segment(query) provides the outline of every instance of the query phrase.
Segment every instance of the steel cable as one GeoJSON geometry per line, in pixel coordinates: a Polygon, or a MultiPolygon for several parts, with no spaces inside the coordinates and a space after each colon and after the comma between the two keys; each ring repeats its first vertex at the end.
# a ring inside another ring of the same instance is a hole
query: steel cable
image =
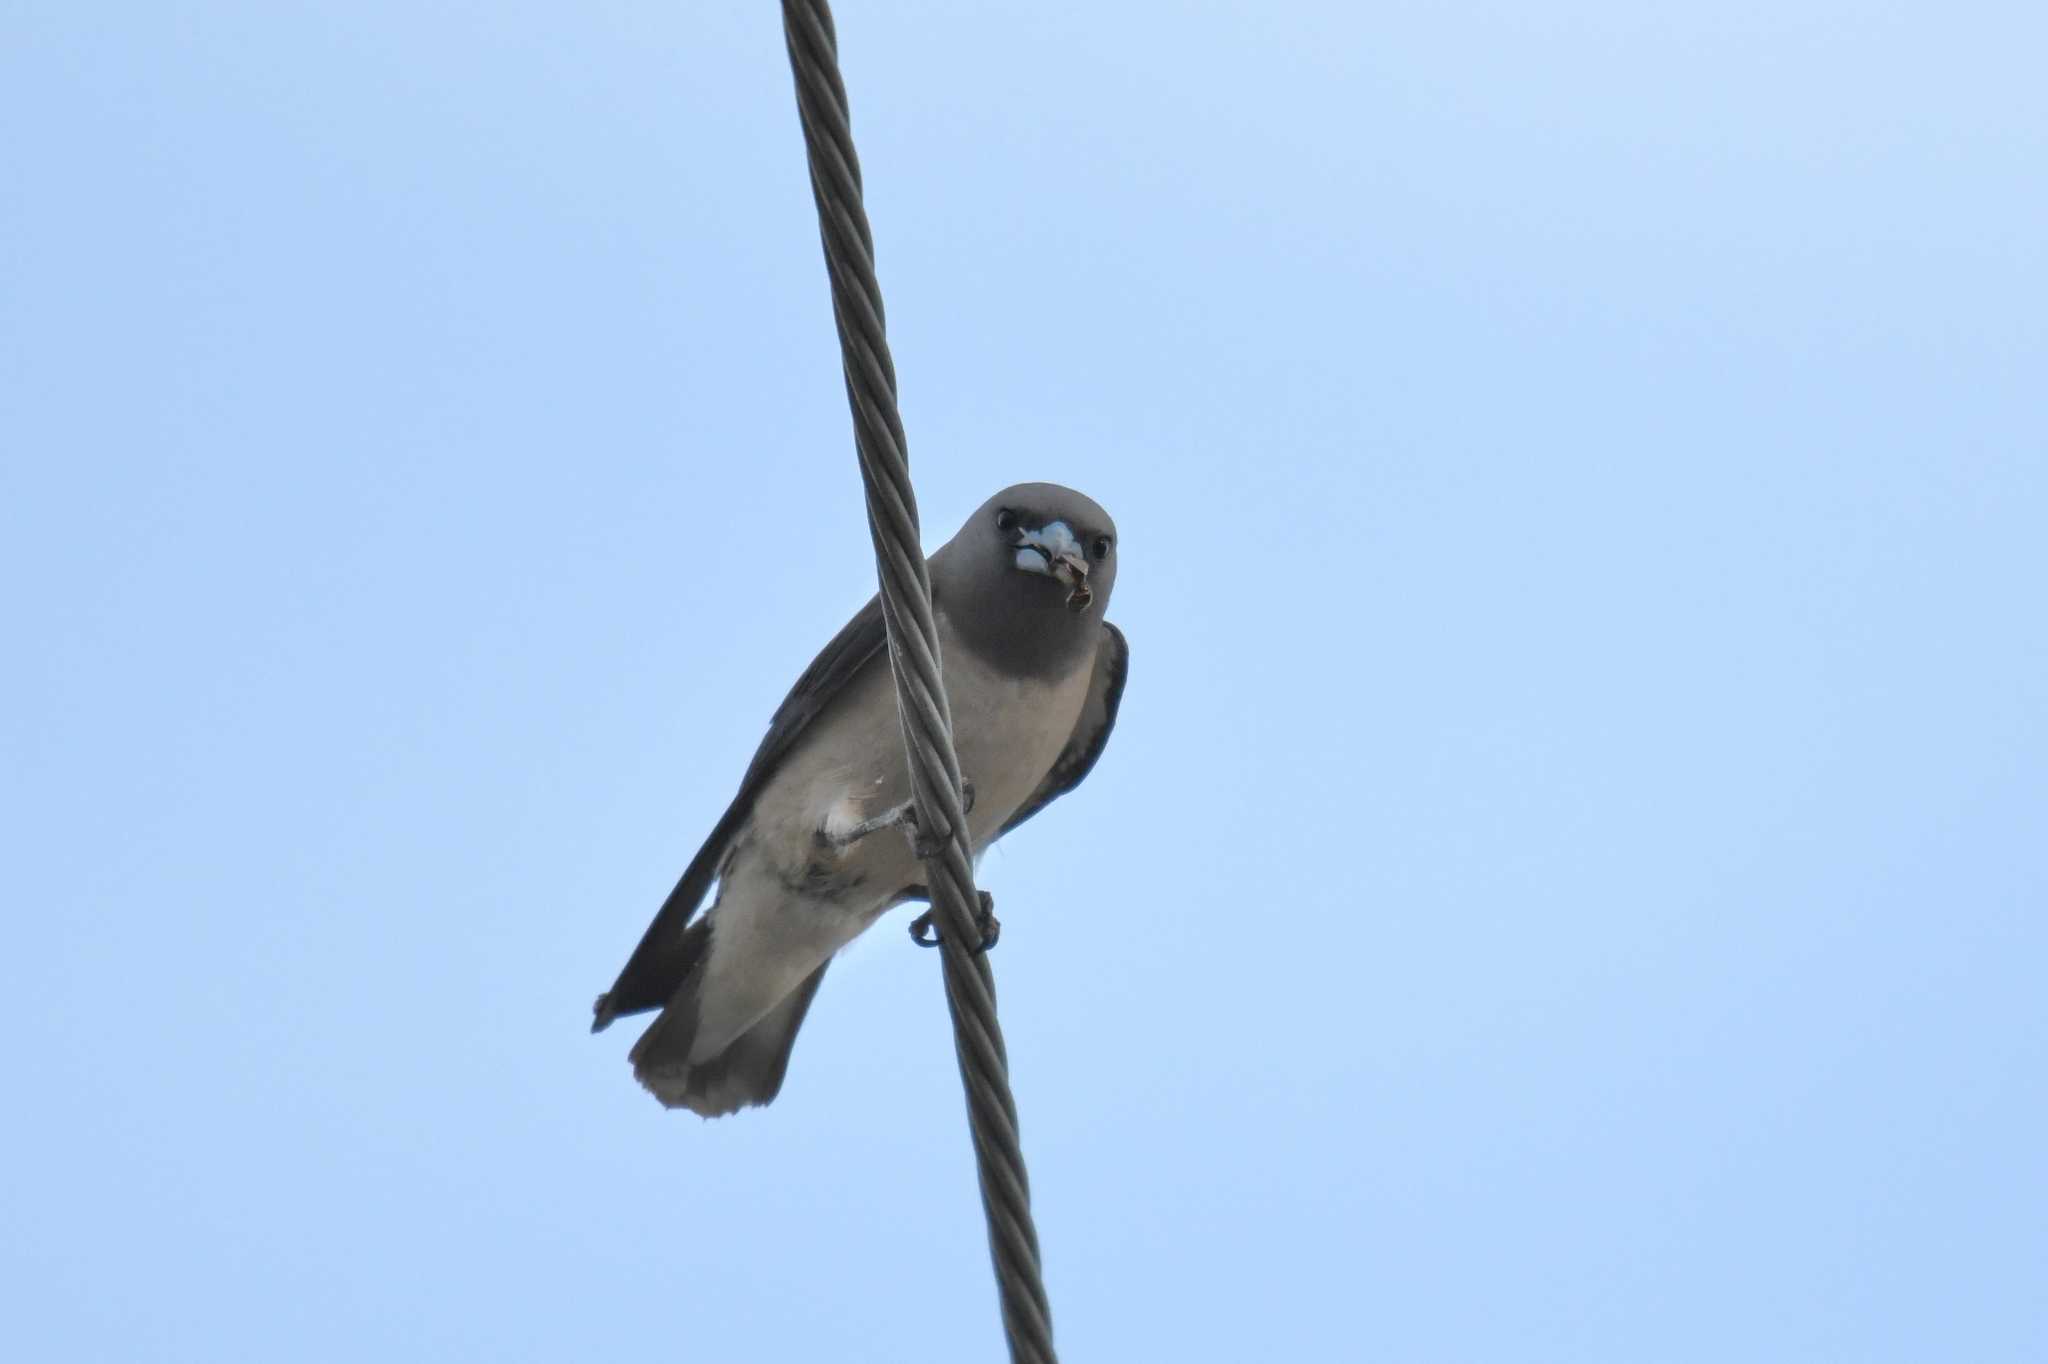
{"type": "Polygon", "coordinates": [[[919,825],[937,846],[925,865],[931,900],[940,917],[943,975],[977,1162],[979,1181],[1010,1354],[1013,1361],[1055,1362],[1050,1321],[991,968],[980,947],[981,929],[960,772],[941,669],[940,650],[873,254],[830,8],[824,0],[782,0],[784,25],[828,272],[902,724],[919,825]]]}

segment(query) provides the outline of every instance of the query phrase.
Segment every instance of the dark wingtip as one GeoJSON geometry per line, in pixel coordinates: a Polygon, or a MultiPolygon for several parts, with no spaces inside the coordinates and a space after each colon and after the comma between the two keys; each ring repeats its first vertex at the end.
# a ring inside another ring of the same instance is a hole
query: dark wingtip
{"type": "Polygon", "coordinates": [[[600,995],[593,1004],[594,1016],[590,1030],[593,1034],[601,1032],[609,1026],[616,1016],[611,1007],[611,995],[607,993],[600,995]]]}

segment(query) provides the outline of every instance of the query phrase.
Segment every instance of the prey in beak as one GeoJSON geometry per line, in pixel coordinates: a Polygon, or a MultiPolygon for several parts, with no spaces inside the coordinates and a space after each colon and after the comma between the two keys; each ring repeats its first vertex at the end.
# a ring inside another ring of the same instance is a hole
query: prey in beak
{"type": "Polygon", "coordinates": [[[1065,605],[1073,612],[1083,611],[1092,601],[1093,593],[1087,582],[1090,563],[1066,522],[1054,521],[1041,528],[1020,530],[1015,561],[1017,567],[1025,571],[1051,576],[1070,590],[1065,605]]]}

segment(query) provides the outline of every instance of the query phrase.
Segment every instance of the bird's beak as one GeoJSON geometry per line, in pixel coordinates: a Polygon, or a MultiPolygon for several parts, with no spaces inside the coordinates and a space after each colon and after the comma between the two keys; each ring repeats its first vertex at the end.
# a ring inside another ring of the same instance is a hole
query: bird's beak
{"type": "Polygon", "coordinates": [[[1054,521],[1039,529],[1020,531],[1015,561],[1018,568],[1052,577],[1070,589],[1066,605],[1077,612],[1086,608],[1092,600],[1092,591],[1087,582],[1090,564],[1070,529],[1063,521],[1054,521]]]}

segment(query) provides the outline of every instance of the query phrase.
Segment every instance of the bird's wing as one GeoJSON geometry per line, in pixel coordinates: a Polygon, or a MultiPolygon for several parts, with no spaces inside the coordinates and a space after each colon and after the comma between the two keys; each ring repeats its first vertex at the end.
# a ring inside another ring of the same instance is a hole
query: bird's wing
{"type": "Polygon", "coordinates": [[[879,598],[871,598],[809,665],[775,713],[734,798],[661,907],[611,989],[596,1000],[592,1030],[599,1031],[617,1017],[664,1006],[705,947],[706,934],[692,931],[691,919],[712,884],[729,845],[744,824],[751,806],[806,730],[860,672],[886,654],[886,631],[879,598]]]}
{"type": "Polygon", "coordinates": [[[1093,668],[1088,694],[1071,736],[1039,786],[999,830],[997,838],[1007,834],[1082,782],[1098,759],[1115,724],[1127,676],[1129,654],[1127,641],[1116,626],[1105,621],[1093,668]]]}

